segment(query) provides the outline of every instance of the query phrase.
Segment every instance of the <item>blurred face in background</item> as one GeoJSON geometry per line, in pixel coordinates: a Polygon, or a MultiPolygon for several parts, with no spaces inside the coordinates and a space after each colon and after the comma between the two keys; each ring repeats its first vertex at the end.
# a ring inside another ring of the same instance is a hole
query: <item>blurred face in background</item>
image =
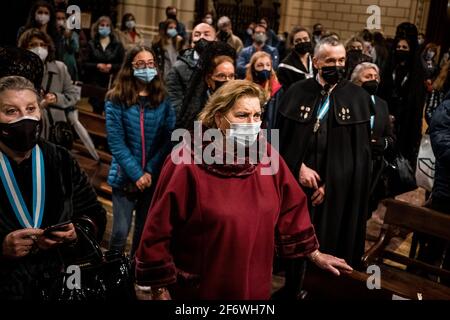
{"type": "Polygon", "coordinates": [[[235,69],[233,64],[228,61],[223,61],[225,62],[220,63],[214,70],[212,74],[208,77],[207,82],[209,88],[213,91],[215,91],[221,86],[227,82],[235,79],[235,69]]]}

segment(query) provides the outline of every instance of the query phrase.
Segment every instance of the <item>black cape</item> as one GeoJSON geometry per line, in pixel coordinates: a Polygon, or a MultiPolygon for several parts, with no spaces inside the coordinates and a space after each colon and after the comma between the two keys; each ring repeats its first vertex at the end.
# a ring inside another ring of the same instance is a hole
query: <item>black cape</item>
{"type": "MultiPolygon", "coordinates": [[[[325,201],[317,207],[312,207],[309,199],[310,210],[322,251],[341,257],[355,267],[358,266],[364,250],[366,222],[371,171],[370,130],[370,96],[361,88],[343,79],[332,92],[330,98],[330,109],[326,119],[327,145],[325,152],[323,164],[320,169],[312,168],[317,171],[325,184],[325,201]]],[[[307,156],[306,151],[311,149],[313,130],[317,112],[325,93],[316,79],[312,78],[292,84],[281,102],[279,120],[277,126],[280,130],[280,152],[294,175],[298,179],[300,165],[307,156]]],[[[311,195],[313,190],[307,190],[303,188],[306,193],[311,195]]]]}
{"type": "MultiPolygon", "coordinates": [[[[106,213],[101,204],[97,199],[97,195],[90,184],[87,176],[80,168],[78,164],[66,149],[41,140],[39,144],[42,150],[45,164],[45,205],[41,229],[67,220],[76,221],[83,224],[97,234],[99,242],[102,238],[106,225],[106,213]]],[[[0,300],[35,300],[40,298],[39,289],[39,283],[46,277],[58,275],[62,267],[61,255],[64,249],[62,245],[60,249],[40,250],[35,255],[31,254],[19,259],[9,259],[4,257],[0,247],[0,300]]],[[[9,233],[22,228],[11,207],[4,186],[0,180],[0,244],[9,233]]],[[[12,168],[28,208],[31,209],[33,196],[31,158],[24,160],[19,166],[10,160],[12,168]]]]}

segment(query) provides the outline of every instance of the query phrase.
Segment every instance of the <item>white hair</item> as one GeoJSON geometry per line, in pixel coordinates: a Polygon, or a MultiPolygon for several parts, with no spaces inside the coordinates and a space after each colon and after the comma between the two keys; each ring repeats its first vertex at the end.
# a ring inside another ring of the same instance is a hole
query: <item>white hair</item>
{"type": "Polygon", "coordinates": [[[332,36],[328,36],[324,38],[323,38],[319,41],[315,47],[314,52],[314,56],[315,58],[319,58],[323,50],[323,48],[326,44],[327,45],[335,47],[338,46],[342,46],[344,47],[343,43],[332,36]]]}
{"type": "Polygon", "coordinates": [[[379,76],[379,68],[376,64],[368,62],[365,62],[358,64],[354,69],[351,75],[351,79],[350,77],[351,82],[356,83],[354,82],[359,82],[359,78],[361,74],[364,70],[370,69],[374,69],[377,73],[379,76]]]}
{"type": "Polygon", "coordinates": [[[227,25],[231,24],[231,22],[230,18],[226,16],[221,16],[223,17],[220,17],[217,23],[217,25],[219,29],[227,25]]]}

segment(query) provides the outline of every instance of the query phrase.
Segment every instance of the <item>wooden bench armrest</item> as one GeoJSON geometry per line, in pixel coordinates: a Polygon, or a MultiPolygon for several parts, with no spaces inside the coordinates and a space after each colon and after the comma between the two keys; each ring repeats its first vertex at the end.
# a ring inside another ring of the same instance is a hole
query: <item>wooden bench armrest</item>
{"type": "Polygon", "coordinates": [[[372,264],[377,260],[379,259],[386,247],[389,243],[391,237],[387,235],[391,232],[384,227],[381,230],[380,234],[376,243],[372,245],[372,247],[364,254],[362,258],[362,262],[365,267],[367,267],[372,264]]]}

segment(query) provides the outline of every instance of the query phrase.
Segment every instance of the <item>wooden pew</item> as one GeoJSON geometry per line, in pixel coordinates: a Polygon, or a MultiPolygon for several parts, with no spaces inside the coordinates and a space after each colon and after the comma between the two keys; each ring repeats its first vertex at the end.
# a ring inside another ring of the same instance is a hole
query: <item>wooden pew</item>
{"type": "Polygon", "coordinates": [[[106,121],[104,116],[100,115],[84,110],[79,110],[79,119],[88,132],[92,139],[97,149],[109,153],[109,149],[107,141],[106,121]]]}
{"type": "Polygon", "coordinates": [[[353,301],[358,300],[362,301],[385,300],[392,300],[394,292],[385,287],[381,287],[380,289],[369,289],[367,285],[367,281],[369,274],[355,270],[350,274],[346,274],[342,273],[340,276],[336,276],[327,271],[320,269],[313,264],[309,264],[305,276],[303,288],[307,293],[305,300],[331,300],[329,301],[342,300],[353,301]]]}
{"type": "Polygon", "coordinates": [[[87,156],[85,156],[77,152],[72,153],[82,169],[85,171],[91,182],[93,186],[100,195],[110,198],[112,194],[112,190],[110,186],[106,182],[110,167],[109,163],[98,162],[87,156]]]}
{"type": "Polygon", "coordinates": [[[390,290],[403,297],[410,299],[416,299],[420,296],[424,299],[439,299],[450,300],[450,288],[440,283],[432,281],[429,278],[421,277],[406,270],[411,268],[423,271],[429,274],[433,274],[441,278],[450,279],[450,271],[440,268],[418,260],[414,257],[408,257],[397,253],[387,249],[387,246],[392,238],[398,235],[398,228],[402,228],[414,232],[418,232],[429,235],[448,241],[450,241],[450,216],[439,212],[422,207],[415,206],[399,200],[388,199],[383,202],[387,208],[383,227],[377,242],[371,247],[363,257],[363,264],[367,267],[371,265],[376,265],[380,267],[381,271],[381,286],[390,290]],[[387,259],[405,267],[402,269],[386,264],[387,259]]]}

